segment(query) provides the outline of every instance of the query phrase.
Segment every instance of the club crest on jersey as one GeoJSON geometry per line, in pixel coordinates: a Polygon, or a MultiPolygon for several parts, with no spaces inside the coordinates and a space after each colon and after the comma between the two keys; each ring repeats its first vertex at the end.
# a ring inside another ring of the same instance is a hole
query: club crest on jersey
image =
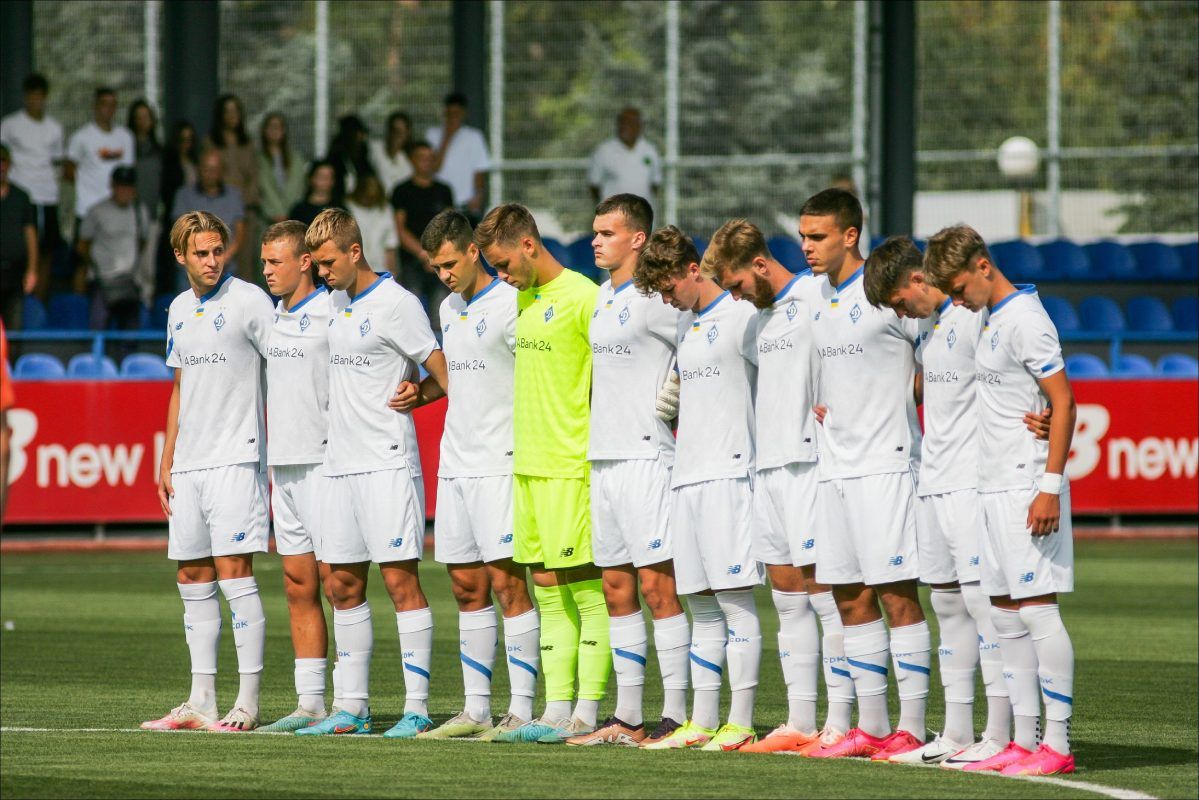
{"type": "Polygon", "coordinates": [[[299,322],[299,327],[301,332],[305,332],[311,325],[311,321],[308,315],[304,314],[301,318],[299,322]]]}
{"type": "Polygon", "coordinates": [[[486,330],[486,323],[485,319],[482,319],[475,328],[475,330],[477,337],[482,337],[482,336],[486,330]]]}
{"type": "Polygon", "coordinates": [[[862,312],[859,304],[855,303],[855,304],[851,310],[849,316],[852,322],[856,324],[862,316],[862,312]]]}
{"type": "Polygon", "coordinates": [[[796,303],[793,300],[788,306],[786,310],[786,319],[791,322],[795,317],[798,311],[796,303]]]}
{"type": "Polygon", "coordinates": [[[371,325],[369,317],[361,323],[359,327],[360,337],[364,337],[371,331],[371,325]]]}
{"type": "Polygon", "coordinates": [[[222,330],[226,323],[222,313],[220,313],[213,321],[214,326],[217,331],[222,330]]]}
{"type": "Polygon", "coordinates": [[[554,316],[554,309],[552,305],[545,310],[544,315],[544,322],[548,324],[554,316]]]}
{"type": "Polygon", "coordinates": [[[955,344],[957,339],[956,334],[956,329],[952,328],[946,338],[946,342],[949,349],[953,348],[955,344]]]}
{"type": "Polygon", "coordinates": [[[714,324],[709,330],[706,336],[707,340],[710,345],[715,342],[719,335],[717,326],[714,324]]]}
{"type": "Polygon", "coordinates": [[[630,317],[630,313],[627,305],[620,313],[618,316],[618,320],[621,326],[626,324],[630,317]]]}
{"type": "Polygon", "coordinates": [[[999,331],[995,331],[992,335],[990,341],[990,346],[993,351],[996,349],[999,342],[999,331]]]}

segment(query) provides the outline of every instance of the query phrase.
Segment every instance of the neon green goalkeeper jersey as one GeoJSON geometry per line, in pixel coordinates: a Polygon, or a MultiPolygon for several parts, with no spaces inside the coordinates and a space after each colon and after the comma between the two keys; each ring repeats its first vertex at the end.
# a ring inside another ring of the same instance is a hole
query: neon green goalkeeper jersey
{"type": "Polygon", "coordinates": [[[513,470],[516,474],[552,478],[581,478],[586,475],[589,438],[591,359],[589,326],[599,287],[582,274],[566,269],[546,285],[522,291],[518,296],[518,317],[516,327],[514,438],[513,470]]]}

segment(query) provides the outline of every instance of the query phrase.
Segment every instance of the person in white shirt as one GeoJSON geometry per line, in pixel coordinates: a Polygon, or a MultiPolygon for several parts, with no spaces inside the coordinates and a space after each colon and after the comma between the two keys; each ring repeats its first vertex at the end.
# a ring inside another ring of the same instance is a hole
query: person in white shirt
{"type": "Polygon", "coordinates": [[[424,496],[413,420],[388,406],[400,384],[414,380],[422,364],[444,389],[447,384],[446,363],[418,300],[385,273],[375,273],[363,257],[361,233],[353,217],[344,209],[330,208],[321,212],[309,227],[304,241],[332,293],[329,332],[329,429],[323,464],[326,488],[320,511],[322,558],[331,567],[328,583],[334,606],[334,633],[338,659],[334,704],[338,711],[316,724],[296,731],[297,735],[370,734],[372,723],[369,707],[369,665],[373,644],[370,607],[365,594],[370,561],[376,562],[395,609],[406,690],[405,715],[385,736],[409,738],[433,727],[427,710],[432,646],[432,615],[418,578],[425,528],[424,496]]]}
{"type": "Polygon", "coordinates": [[[411,120],[404,111],[395,111],[388,116],[386,123],[386,133],[382,139],[371,139],[368,143],[368,156],[382,185],[385,197],[390,197],[395,187],[412,176],[414,169],[407,152],[411,137],[411,120]]]}
{"type": "Polygon", "coordinates": [[[1014,286],[996,266],[981,236],[965,224],[943,229],[929,240],[923,267],[931,282],[953,299],[953,304],[984,313],[984,326],[976,349],[978,488],[987,531],[982,543],[981,586],[992,602],[992,618],[999,637],[1004,670],[1013,676],[1008,685],[1017,726],[1015,739],[1002,752],[965,769],[999,771],[1005,775],[1045,775],[1074,772],[1075,762],[1068,737],[1073,707],[1074,649],[1059,612],[1057,593],[1073,591],[1073,559],[1070,491],[1064,473],[1076,421],[1075,401],[1065,368],[1057,331],[1032,286],[1014,286]],[[1028,411],[1039,412],[1052,406],[1047,442],[1027,435],[1021,421],[1028,411]],[[1043,743],[1035,749],[1040,696],[1044,699],[1046,723],[1043,743]],[[1020,717],[1031,718],[1021,729],[1020,717]]]}
{"type": "Polygon", "coordinates": [[[757,394],[755,407],[756,451],[754,556],[765,564],[779,618],[778,647],[789,707],[788,720],[761,741],[744,748],[751,752],[804,752],[837,741],[848,730],[854,697],[853,684],[848,679],[842,641],[843,629],[831,588],[816,581],[816,540],[822,533],[817,508],[817,426],[812,414],[819,373],[819,357],[812,345],[812,307],[819,303],[821,280],[808,270],[795,276],[770,255],[762,230],[744,219],[727,222],[713,236],[704,259],[714,265],[716,280],[735,297],[748,299],[759,309],[757,394]],[[816,704],[822,645],[817,628],[817,615],[824,630],[824,670],[828,695],[828,718],[822,732],[816,728],[816,704]]]}
{"type": "Polygon", "coordinates": [[[858,238],[862,217],[860,202],[843,189],[827,189],[808,199],[801,210],[799,229],[806,259],[820,281],[821,298],[812,306],[812,339],[821,360],[817,399],[825,414],[818,432],[821,534],[817,539],[817,581],[832,585],[844,628],[844,652],[857,694],[860,721],[842,740],[809,753],[813,758],[866,757],[882,760],[923,746],[926,733],[925,716],[930,675],[930,635],[917,592],[918,569],[912,467],[919,453],[920,434],[915,401],[917,375],[913,353],[920,334],[915,320],[901,320],[891,309],[879,310],[867,303],[862,284],[863,264],[858,238]],[[901,705],[898,729],[893,734],[887,710],[887,676],[893,666],[901,705]],[[883,623],[880,600],[890,628],[883,623]]]}
{"type": "Polygon", "coordinates": [[[761,654],[761,632],[752,590],[762,580],[761,566],[752,553],[752,511],[754,462],[754,390],[756,374],[756,313],[752,304],[736,300],[701,270],[695,244],[673,225],[656,231],[641,253],[633,276],[640,292],[655,293],[681,312],[677,335],[677,361],[681,378],[678,435],[672,479],[671,519],[677,592],[687,596],[693,620],[690,659],[694,696],[692,718],[672,734],[647,746],[649,750],[700,746],[709,751],[733,751],[756,741],[752,718],[761,654]],[[726,656],[732,697],[728,723],[719,726],[721,680],[726,656]]]}
{"type": "Polygon", "coordinates": [[[75,181],[75,217],[81,221],[92,207],[109,196],[111,172],[119,165],[133,166],[136,158],[134,137],[128,129],[114,122],[117,106],[116,91],[106,87],[99,87],[94,93],[94,120],[84,125],[71,136],[67,148],[67,157],[71,165],[66,174],[75,181]]]}
{"type": "Polygon", "coordinates": [[[189,699],[162,718],[142,723],[142,728],[155,730],[206,729],[229,732],[247,731],[258,727],[259,691],[265,640],[265,618],[253,571],[253,553],[267,551],[269,531],[265,461],[263,358],[268,346],[273,315],[270,300],[260,288],[224,273],[230,232],[221,219],[205,212],[188,212],[175,221],[169,237],[177,260],[186,271],[190,287],[173,300],[168,312],[166,364],[176,369],[160,469],[158,497],[169,523],[168,558],[178,562],[177,584],[183,601],[186,637],[191,657],[192,687],[189,699]],[[230,606],[241,686],[231,712],[217,721],[215,683],[221,622],[218,587],[230,606]]]}
{"type": "Polygon", "coordinates": [[[478,220],[482,215],[486,174],[491,165],[488,147],[483,134],[479,129],[465,124],[467,113],[467,100],[464,94],[455,91],[445,97],[442,127],[429,127],[425,137],[435,150],[437,169],[436,178],[452,187],[454,206],[465,212],[471,220],[478,220]]]}
{"type": "Polygon", "coordinates": [[[382,184],[377,176],[370,174],[359,176],[354,190],[347,199],[347,210],[353,215],[359,226],[363,239],[363,253],[368,263],[381,266],[394,276],[397,271],[396,252],[400,241],[392,211],[382,190],[382,184]]]}
{"type": "Polygon", "coordinates": [[[622,193],[633,194],[644,198],[652,205],[662,181],[661,159],[656,147],[641,136],[642,120],[640,110],[634,107],[625,107],[617,116],[617,135],[601,143],[592,154],[588,175],[589,187],[593,198],[597,203],[600,198],[622,193]]]}

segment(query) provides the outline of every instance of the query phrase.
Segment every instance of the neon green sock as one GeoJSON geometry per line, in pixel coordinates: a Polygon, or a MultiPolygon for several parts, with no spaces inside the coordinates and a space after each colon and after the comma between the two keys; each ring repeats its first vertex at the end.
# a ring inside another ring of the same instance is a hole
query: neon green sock
{"type": "Polygon", "coordinates": [[[599,700],[604,697],[612,667],[612,656],[610,648],[609,621],[601,579],[594,579],[567,584],[578,610],[580,630],[578,654],[579,698],[589,700],[599,700]]]}
{"type": "Polygon", "coordinates": [[[545,680],[547,701],[572,701],[575,696],[575,677],[579,651],[580,627],[579,610],[571,593],[566,586],[543,587],[534,585],[534,595],[539,608],[540,624],[541,665],[545,680]]]}

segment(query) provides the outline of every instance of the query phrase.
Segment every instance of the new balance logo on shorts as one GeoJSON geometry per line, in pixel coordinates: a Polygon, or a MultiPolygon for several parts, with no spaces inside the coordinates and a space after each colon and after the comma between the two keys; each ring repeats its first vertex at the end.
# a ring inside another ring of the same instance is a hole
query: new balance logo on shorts
{"type": "Polygon", "coordinates": [[[247,535],[245,531],[241,531],[233,534],[230,540],[232,542],[241,542],[245,540],[247,535]]]}
{"type": "Polygon", "coordinates": [[[1019,583],[1023,584],[1030,583],[1034,580],[1035,572],[1028,572],[1023,574],[1019,578],[1019,583]]]}
{"type": "Polygon", "coordinates": [[[392,548],[397,548],[402,546],[403,542],[403,537],[398,537],[390,540],[388,546],[392,548]]]}
{"type": "Polygon", "coordinates": [[[742,564],[736,564],[728,567],[727,572],[729,574],[734,574],[732,575],[740,574],[742,570],[742,564]]]}
{"type": "Polygon", "coordinates": [[[969,566],[979,566],[980,562],[979,556],[972,556],[969,560],[969,566]]]}
{"type": "Polygon", "coordinates": [[[509,533],[501,536],[499,540],[499,544],[510,544],[513,540],[513,533],[509,533]]]}
{"type": "Polygon", "coordinates": [[[654,539],[649,542],[646,549],[653,550],[660,549],[662,546],[662,539],[654,539]]]}
{"type": "Polygon", "coordinates": [[[802,542],[801,548],[804,550],[811,550],[814,546],[814,538],[810,538],[802,542]]]}
{"type": "Polygon", "coordinates": [[[564,558],[568,558],[572,556],[574,552],[574,547],[563,548],[560,552],[560,557],[564,558]]]}
{"type": "Polygon", "coordinates": [[[888,560],[889,565],[893,567],[902,565],[904,562],[904,557],[901,555],[897,555],[892,557],[888,560]]]}

